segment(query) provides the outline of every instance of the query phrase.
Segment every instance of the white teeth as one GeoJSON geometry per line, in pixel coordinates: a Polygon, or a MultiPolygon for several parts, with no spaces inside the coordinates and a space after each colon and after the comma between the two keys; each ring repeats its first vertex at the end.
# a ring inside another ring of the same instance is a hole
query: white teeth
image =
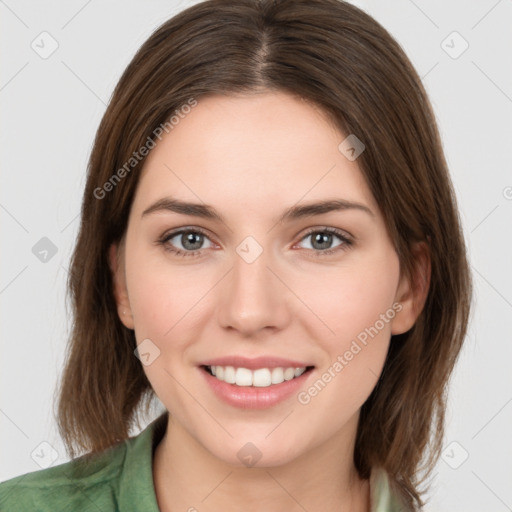
{"type": "Polygon", "coordinates": [[[294,376],[297,377],[303,374],[306,369],[307,368],[295,368],[294,372],[294,376]]]}
{"type": "Polygon", "coordinates": [[[237,368],[236,370],[234,383],[238,386],[251,386],[253,383],[253,373],[251,370],[244,368],[237,368]]]}
{"type": "Polygon", "coordinates": [[[279,368],[275,368],[272,370],[271,379],[272,384],[278,384],[284,381],[284,372],[283,368],[277,367],[279,368]]]}
{"type": "Polygon", "coordinates": [[[218,379],[231,384],[244,387],[252,386],[257,387],[267,387],[273,384],[280,384],[286,380],[290,380],[303,374],[306,369],[305,367],[299,368],[288,367],[288,368],[279,367],[271,369],[267,368],[261,368],[253,371],[244,367],[237,368],[230,366],[213,366],[209,367],[212,374],[218,379]]]}
{"type": "Polygon", "coordinates": [[[230,366],[228,366],[224,368],[224,375],[223,379],[225,382],[233,384],[236,380],[236,376],[234,367],[230,366]]]}
{"type": "Polygon", "coordinates": [[[294,370],[294,368],[286,368],[286,369],[284,372],[284,378],[285,380],[289,380],[293,379],[295,375],[294,370]]]}
{"type": "Polygon", "coordinates": [[[272,384],[272,380],[271,373],[270,369],[262,368],[263,369],[258,369],[251,373],[253,374],[253,386],[258,387],[267,387],[272,384]]]}

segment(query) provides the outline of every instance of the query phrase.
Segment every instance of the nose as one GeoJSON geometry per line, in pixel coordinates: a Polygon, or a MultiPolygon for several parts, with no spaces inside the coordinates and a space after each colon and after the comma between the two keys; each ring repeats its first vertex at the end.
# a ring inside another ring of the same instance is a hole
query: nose
{"type": "Polygon", "coordinates": [[[218,317],[220,325],[224,328],[236,330],[245,337],[252,336],[263,330],[279,330],[284,328],[290,319],[290,313],[289,302],[291,294],[281,278],[275,264],[271,260],[270,251],[265,250],[252,262],[234,252],[233,267],[224,280],[220,293],[218,305],[218,317]]]}

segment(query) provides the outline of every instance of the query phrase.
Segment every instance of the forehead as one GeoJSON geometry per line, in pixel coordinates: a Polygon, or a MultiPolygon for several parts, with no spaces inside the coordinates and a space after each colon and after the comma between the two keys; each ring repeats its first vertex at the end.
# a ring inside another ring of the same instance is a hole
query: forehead
{"type": "Polygon", "coordinates": [[[216,205],[244,204],[246,211],[262,213],[261,208],[291,204],[304,200],[324,199],[328,196],[363,202],[371,206],[376,206],[356,161],[350,161],[337,147],[347,136],[336,128],[323,111],[312,103],[282,92],[266,92],[249,95],[211,96],[203,98],[166,133],[151,151],[145,161],[135,200],[134,209],[142,210],[149,201],[156,200],[166,194],[189,200],[199,200],[216,205]]]}

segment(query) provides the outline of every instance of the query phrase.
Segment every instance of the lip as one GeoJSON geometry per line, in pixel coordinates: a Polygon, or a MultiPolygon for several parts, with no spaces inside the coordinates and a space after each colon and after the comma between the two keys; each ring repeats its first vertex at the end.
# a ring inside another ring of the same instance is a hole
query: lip
{"type": "Polygon", "coordinates": [[[232,366],[236,368],[246,368],[252,370],[263,368],[289,367],[298,368],[314,366],[312,363],[307,363],[299,361],[282,358],[268,355],[270,356],[262,356],[255,358],[247,358],[243,356],[230,356],[211,359],[200,363],[199,366],[232,366]]]}
{"type": "Polygon", "coordinates": [[[226,403],[232,406],[243,409],[252,409],[256,410],[269,408],[285,400],[291,396],[296,394],[313,372],[314,367],[310,366],[303,374],[288,381],[266,387],[238,386],[221,381],[212,375],[202,366],[198,368],[206,382],[213,391],[215,395],[226,403]]]}

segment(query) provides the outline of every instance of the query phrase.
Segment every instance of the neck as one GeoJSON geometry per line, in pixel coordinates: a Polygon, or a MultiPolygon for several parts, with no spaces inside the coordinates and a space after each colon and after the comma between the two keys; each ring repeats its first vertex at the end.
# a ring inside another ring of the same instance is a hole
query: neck
{"type": "Polygon", "coordinates": [[[153,473],[158,504],[161,512],[205,510],[229,512],[250,509],[255,511],[276,512],[286,510],[293,512],[308,510],[366,512],[370,512],[370,494],[369,481],[360,479],[353,463],[353,451],[357,418],[342,432],[322,445],[317,446],[286,464],[270,467],[236,467],[216,458],[169,415],[166,433],[156,448],[153,460],[153,473]]]}

